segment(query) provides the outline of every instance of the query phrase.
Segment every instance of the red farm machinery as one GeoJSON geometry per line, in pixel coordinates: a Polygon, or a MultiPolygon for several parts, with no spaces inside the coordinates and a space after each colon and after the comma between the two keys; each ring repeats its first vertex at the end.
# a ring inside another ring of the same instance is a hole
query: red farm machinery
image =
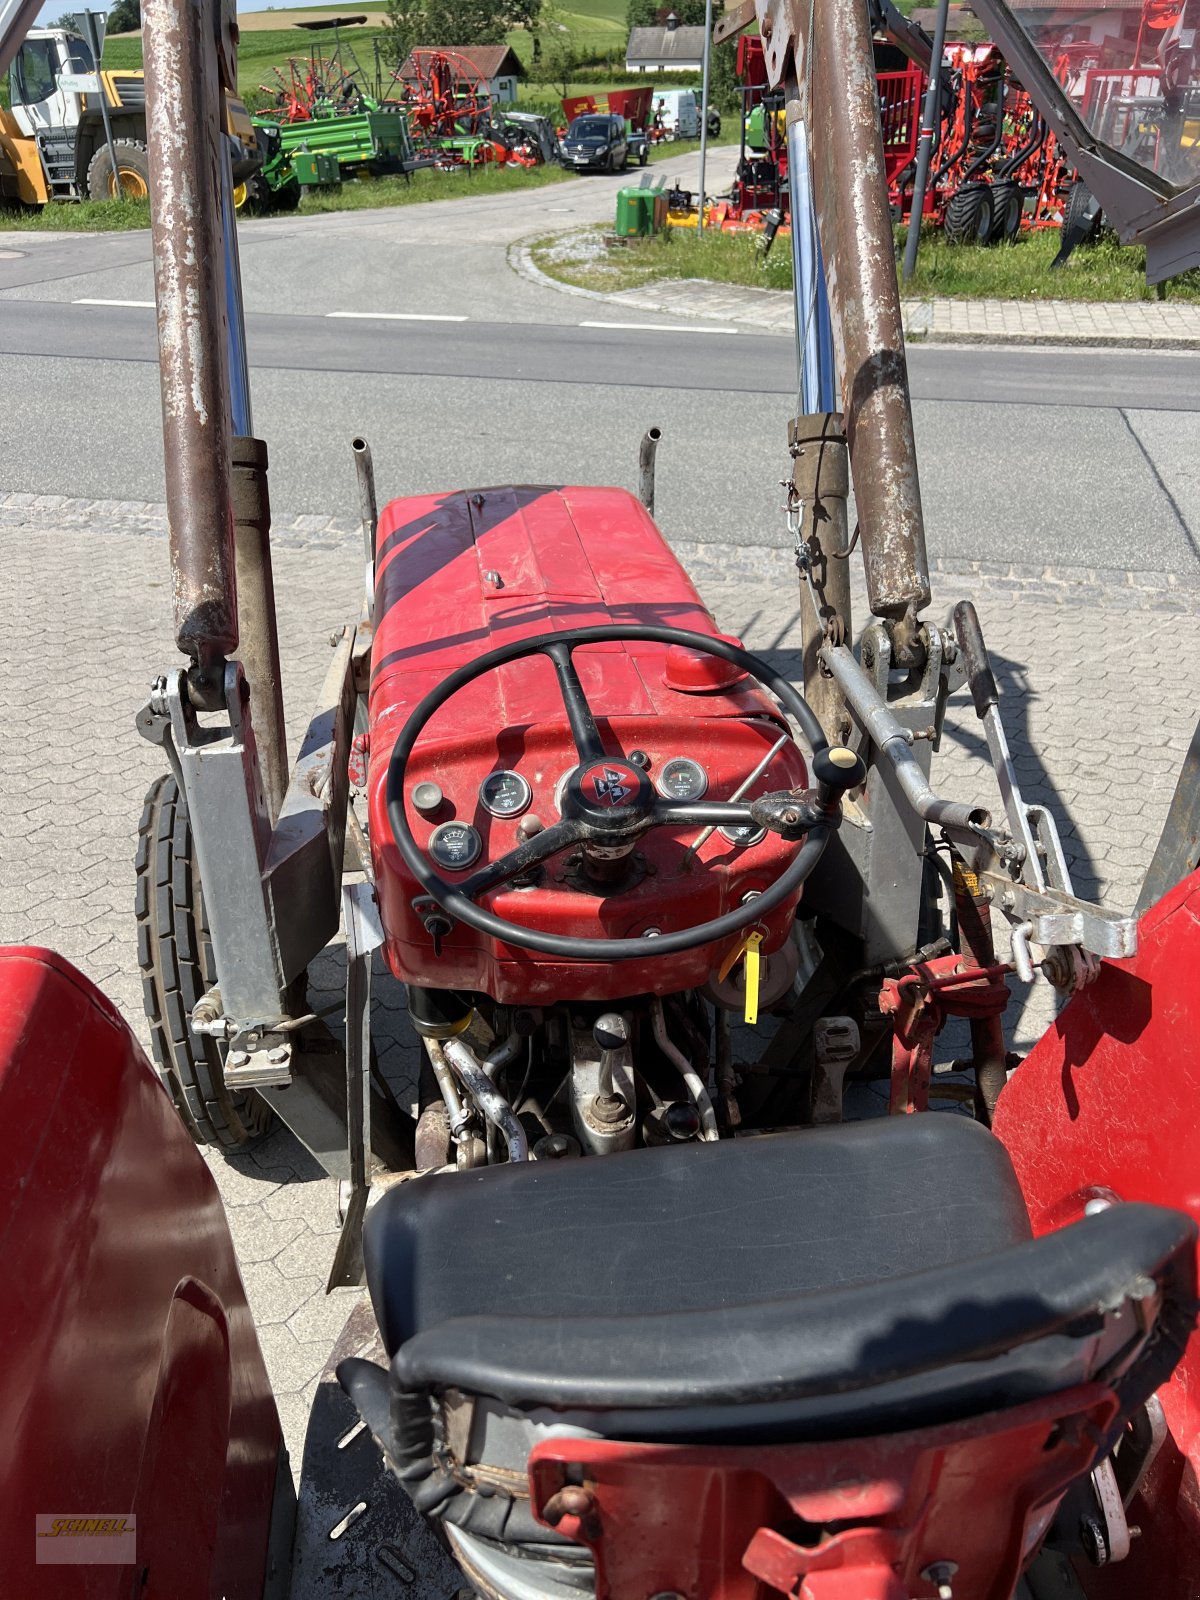
{"type": "MultiPolygon", "coordinates": [[[[1043,111],[1046,95],[1033,93],[1020,68],[995,45],[952,44],[945,49],[940,114],[922,215],[954,243],[992,243],[1015,238],[1021,229],[1063,228],[1062,262],[1076,243],[1099,230],[1102,211],[1058,138],[1060,119],[1043,111]]],[[[1072,141],[1077,141],[1081,125],[1091,136],[1168,180],[1186,175],[1200,130],[1192,85],[1196,59],[1195,26],[1184,0],[1144,0],[1128,7],[1091,7],[1077,16],[1051,11],[1025,22],[1036,57],[1027,64],[1045,88],[1048,75],[1061,87],[1073,115],[1072,141]]],[[[915,61],[901,69],[879,72],[879,93],[893,215],[908,221],[928,63],[915,61]]]]}
{"type": "MultiPolygon", "coordinates": [[[[1135,915],[1077,894],[1051,811],[1023,799],[975,606],[934,621],[868,11],[859,0],[758,0],[767,90],[780,93],[796,276],[798,405],[779,448],[799,580],[800,667],[792,674],[723,633],[652,520],[655,430],[642,442],[642,493],[580,485],[458,485],[377,505],[369,446],[355,439],[365,579],[294,761],[287,759],[264,444],[255,436],[220,91],[237,81],[232,7],[145,0],[144,33],[172,604],[180,656],[155,673],[136,727],[162,754],[139,828],[135,922],[154,1066],[97,988],[47,950],[0,950],[0,1196],[5,1227],[2,1571],[15,1597],[570,1600],[1196,1600],[1200,1564],[1197,1280],[1200,1036],[1196,741],[1135,915]],[[338,1184],[342,1225],[331,1281],[369,1289],[338,1339],[311,1411],[297,1501],[275,1406],[210,1166],[278,1120],[338,1184]],[[945,794],[936,754],[948,696],[971,694],[1003,803],[945,794]],[[377,957],[422,1049],[419,1081],[404,1095],[373,1058],[371,992],[377,957]],[[1010,1060],[1005,1025],[1013,976],[1053,986],[1058,1016],[1023,1063],[1010,1060]],[[930,1107],[933,1041],[952,1016],[967,1022],[957,1115],[930,1107]],[[344,938],[345,991],[339,1032],[309,1005],[308,968],[344,938]],[[888,1114],[851,1115],[859,1082],[882,1084],[888,1114]],[[80,1566],[69,1541],[107,1540],[112,1562],[80,1566]],[[860,562],[869,615],[854,627],[850,556],[860,562]],[[732,1021],[772,1022],[735,1047],[732,1021]]],[[[1003,0],[974,0],[1070,160],[1157,279],[1200,261],[1191,76],[1158,118],[1152,167],[1091,133],[1003,0]]],[[[36,6],[4,13],[2,67],[36,6]]]]}

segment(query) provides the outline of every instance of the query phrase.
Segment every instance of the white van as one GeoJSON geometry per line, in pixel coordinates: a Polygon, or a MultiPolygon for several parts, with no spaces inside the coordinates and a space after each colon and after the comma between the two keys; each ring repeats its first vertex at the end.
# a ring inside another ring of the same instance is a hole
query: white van
{"type": "Polygon", "coordinates": [[[699,102],[695,91],[680,89],[664,89],[655,91],[651,104],[650,123],[653,127],[657,118],[661,117],[661,127],[678,139],[698,139],[700,127],[699,102]]]}

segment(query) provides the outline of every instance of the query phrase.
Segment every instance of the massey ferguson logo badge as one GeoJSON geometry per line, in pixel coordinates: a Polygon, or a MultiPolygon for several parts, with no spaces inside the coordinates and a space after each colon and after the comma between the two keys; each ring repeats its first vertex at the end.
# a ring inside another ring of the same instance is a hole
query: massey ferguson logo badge
{"type": "Polygon", "coordinates": [[[599,772],[595,771],[589,775],[591,787],[597,800],[612,806],[620,806],[633,794],[633,787],[629,781],[629,773],[613,767],[605,766],[599,772]]]}

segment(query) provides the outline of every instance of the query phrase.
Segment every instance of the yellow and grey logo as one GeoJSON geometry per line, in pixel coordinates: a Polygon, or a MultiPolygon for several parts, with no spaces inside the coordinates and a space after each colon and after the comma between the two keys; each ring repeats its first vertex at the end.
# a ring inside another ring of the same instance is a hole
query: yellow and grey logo
{"type": "Polygon", "coordinates": [[[37,1514],[36,1519],[36,1560],[38,1564],[133,1564],[136,1560],[136,1519],[135,1515],[71,1515],[37,1514]]]}

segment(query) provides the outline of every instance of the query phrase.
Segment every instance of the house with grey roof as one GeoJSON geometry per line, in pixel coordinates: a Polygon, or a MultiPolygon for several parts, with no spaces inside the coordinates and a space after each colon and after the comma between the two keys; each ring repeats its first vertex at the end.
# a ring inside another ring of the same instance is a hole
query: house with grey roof
{"type": "Polygon", "coordinates": [[[629,34],[626,53],[626,67],[628,72],[698,71],[702,69],[705,29],[701,26],[681,26],[675,14],[670,13],[664,26],[632,28],[629,34]]]}

